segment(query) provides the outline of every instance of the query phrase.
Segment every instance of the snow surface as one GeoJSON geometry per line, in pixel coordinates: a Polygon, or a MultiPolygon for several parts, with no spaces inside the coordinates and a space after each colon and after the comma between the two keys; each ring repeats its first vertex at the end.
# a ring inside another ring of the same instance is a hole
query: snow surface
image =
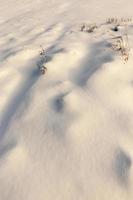
{"type": "Polygon", "coordinates": [[[133,200],[133,54],[133,24],[128,24],[128,32],[130,48],[130,55],[129,60],[126,64],[120,54],[112,50],[111,45],[111,38],[121,35],[124,31],[123,25],[118,32],[112,31],[112,24],[106,24],[107,19],[111,17],[124,18],[132,17],[132,13],[133,7],[132,0],[109,0],[84,0],[80,1],[74,0],[69,1],[63,0],[0,0],[0,200],[133,200]],[[80,32],[81,23],[96,23],[97,27],[93,33],[80,32]],[[47,62],[44,64],[47,69],[45,75],[41,75],[38,66],[43,61],[43,57],[40,53],[42,46],[45,51],[47,62]]]}

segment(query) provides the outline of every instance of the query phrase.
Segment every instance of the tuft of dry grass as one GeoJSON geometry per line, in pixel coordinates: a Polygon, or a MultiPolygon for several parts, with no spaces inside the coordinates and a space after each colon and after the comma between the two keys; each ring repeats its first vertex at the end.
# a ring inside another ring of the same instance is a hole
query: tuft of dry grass
{"type": "Polygon", "coordinates": [[[91,24],[83,23],[81,26],[80,31],[85,32],[91,33],[95,31],[94,30],[97,28],[96,24],[91,24]]]}
{"type": "Polygon", "coordinates": [[[108,18],[106,22],[109,24],[120,25],[125,25],[132,22],[132,18],[118,18],[112,17],[114,18],[108,18]]]}
{"type": "Polygon", "coordinates": [[[37,64],[38,66],[38,68],[41,73],[41,74],[45,74],[47,70],[47,69],[44,64],[47,62],[47,58],[44,48],[41,46],[40,45],[41,49],[39,52],[40,56],[40,59],[37,64]]]}
{"type": "Polygon", "coordinates": [[[126,26],[125,28],[125,34],[120,36],[118,36],[114,38],[113,37],[112,48],[113,50],[121,53],[121,55],[124,61],[127,62],[129,58],[129,53],[130,51],[129,42],[127,28],[126,26]]]}
{"type": "MultiPolygon", "coordinates": [[[[128,28],[128,24],[130,24],[132,20],[132,18],[110,18],[106,21],[108,22],[106,23],[113,24],[115,28],[117,28],[118,31],[118,27],[121,27],[123,31],[123,34],[120,30],[120,35],[116,37],[112,38],[113,39],[112,42],[112,49],[115,51],[120,52],[121,55],[124,61],[127,62],[129,58],[130,47],[129,45],[128,28]]],[[[114,28],[113,30],[115,30],[114,28]]]]}

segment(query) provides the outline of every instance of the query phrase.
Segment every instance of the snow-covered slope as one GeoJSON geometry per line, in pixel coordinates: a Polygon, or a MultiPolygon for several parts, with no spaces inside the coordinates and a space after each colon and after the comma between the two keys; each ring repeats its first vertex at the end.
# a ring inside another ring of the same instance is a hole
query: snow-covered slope
{"type": "Polygon", "coordinates": [[[88,0],[79,1],[75,0],[68,1],[62,0],[6,0],[8,1],[0,0],[0,200],[120,200],[133,200],[133,53],[132,49],[133,45],[133,22],[127,22],[132,15],[133,6],[131,0],[108,1],[88,0]],[[119,51],[113,50],[112,45],[113,43],[117,44],[117,37],[122,37],[127,39],[127,34],[130,47],[129,61],[125,62],[119,51]],[[122,18],[126,19],[127,31],[125,37],[125,22],[121,23],[117,32],[113,31],[114,23],[108,24],[106,19],[116,17],[120,22],[122,18]],[[81,31],[82,27],[82,23],[90,24],[95,23],[96,26],[93,32],[89,33],[85,31],[81,31]],[[37,67],[43,64],[48,69],[43,76],[37,67]]]}

